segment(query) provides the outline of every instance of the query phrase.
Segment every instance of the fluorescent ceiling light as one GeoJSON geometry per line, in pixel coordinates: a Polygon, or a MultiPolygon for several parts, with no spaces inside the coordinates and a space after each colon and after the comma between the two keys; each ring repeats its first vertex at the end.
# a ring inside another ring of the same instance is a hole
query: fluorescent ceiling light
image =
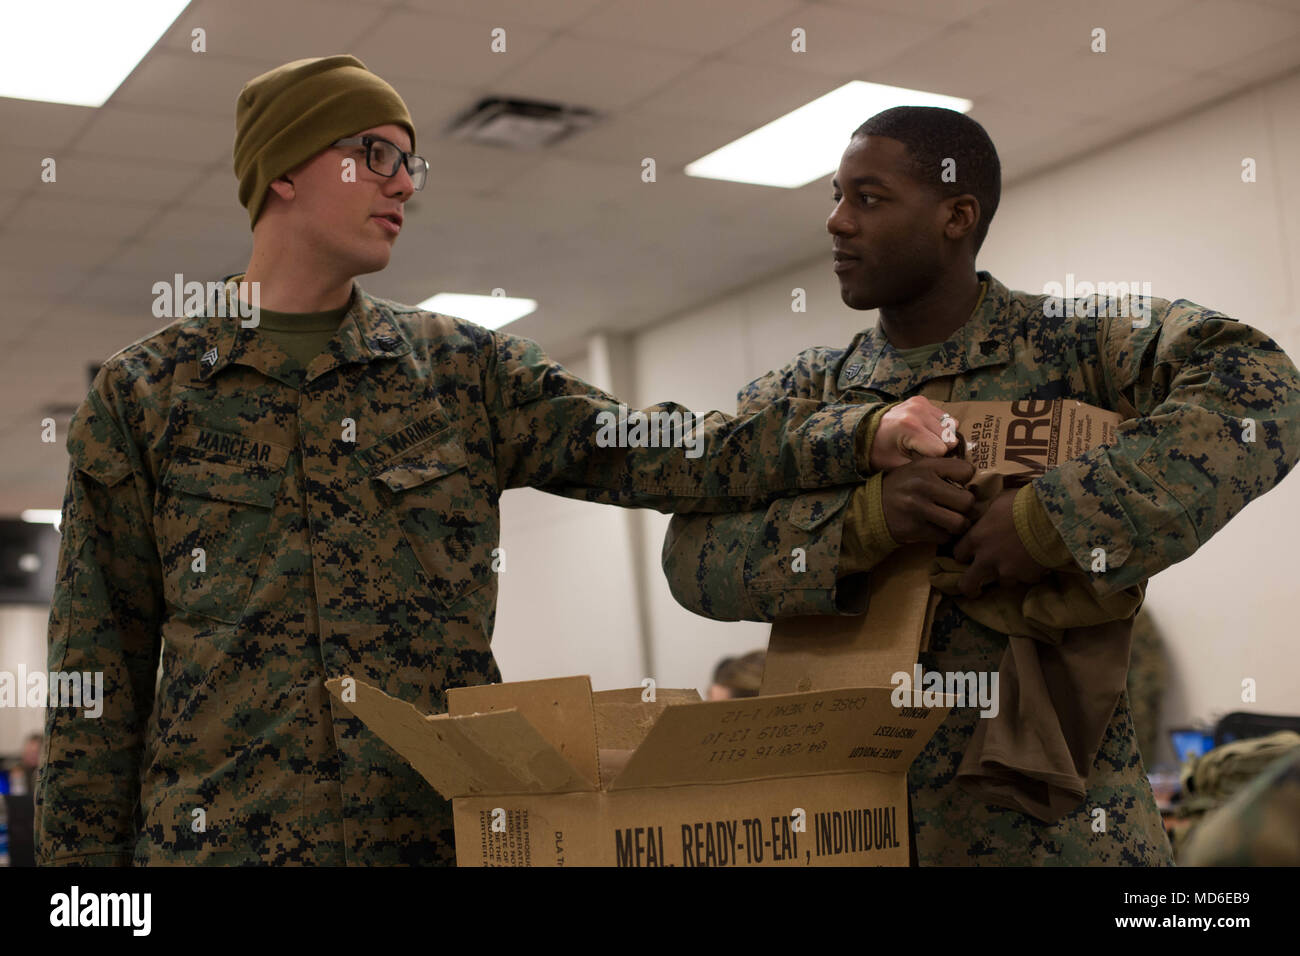
{"type": "Polygon", "coordinates": [[[534,299],[500,296],[451,293],[439,293],[416,306],[421,309],[466,319],[490,329],[498,329],[536,310],[538,303],[534,299]]]}
{"type": "Polygon", "coordinates": [[[26,509],[20,513],[20,520],[31,523],[44,523],[51,524],[58,530],[61,519],[61,510],[55,509],[26,509]]]}
{"type": "Polygon", "coordinates": [[[94,107],[101,106],[186,8],[190,0],[133,0],[128,7],[99,0],[60,0],[56,3],[20,2],[5,5],[3,28],[0,32],[0,96],[21,99],[94,107]]]}
{"type": "Polygon", "coordinates": [[[970,111],[972,101],[938,94],[854,80],[687,165],[684,172],[691,176],[795,189],[833,172],[854,130],[873,114],[895,106],[938,106],[964,113],[970,111]]]}

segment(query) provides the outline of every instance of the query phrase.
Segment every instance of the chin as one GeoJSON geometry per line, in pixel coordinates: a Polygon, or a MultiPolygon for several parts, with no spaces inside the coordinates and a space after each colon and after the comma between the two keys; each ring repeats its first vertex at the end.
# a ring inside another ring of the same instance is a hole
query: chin
{"type": "Polygon", "coordinates": [[[354,275],[366,275],[384,270],[388,266],[390,259],[390,255],[385,254],[381,256],[375,255],[371,255],[360,258],[354,263],[354,275]]]}
{"type": "Polygon", "coordinates": [[[868,294],[862,290],[849,287],[842,287],[841,292],[841,298],[845,305],[856,310],[868,310],[876,307],[870,301],[868,294]]]}

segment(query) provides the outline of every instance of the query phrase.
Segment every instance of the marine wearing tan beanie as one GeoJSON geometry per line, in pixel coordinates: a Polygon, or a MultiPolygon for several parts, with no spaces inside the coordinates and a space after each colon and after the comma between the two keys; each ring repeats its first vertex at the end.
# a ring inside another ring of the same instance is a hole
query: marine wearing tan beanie
{"type": "Polygon", "coordinates": [[[242,89],[236,105],[236,134],[233,153],[235,173],[239,180],[239,200],[249,211],[251,229],[262,209],[270,183],[339,140],[369,128],[393,123],[404,126],[411,136],[411,150],[415,148],[415,130],[407,107],[394,89],[350,54],[292,61],[250,80],[242,89]]]}

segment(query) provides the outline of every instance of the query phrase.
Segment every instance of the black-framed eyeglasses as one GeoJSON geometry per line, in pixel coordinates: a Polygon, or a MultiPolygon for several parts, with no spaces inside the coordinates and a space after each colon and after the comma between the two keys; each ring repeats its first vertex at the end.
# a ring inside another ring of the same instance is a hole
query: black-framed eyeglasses
{"type": "Polygon", "coordinates": [[[400,167],[404,164],[411,178],[413,187],[417,191],[423,188],[427,179],[428,163],[424,158],[405,151],[393,143],[383,138],[367,134],[338,140],[331,145],[338,147],[350,147],[364,146],[366,150],[366,164],[368,169],[380,175],[391,178],[396,175],[400,167]]]}

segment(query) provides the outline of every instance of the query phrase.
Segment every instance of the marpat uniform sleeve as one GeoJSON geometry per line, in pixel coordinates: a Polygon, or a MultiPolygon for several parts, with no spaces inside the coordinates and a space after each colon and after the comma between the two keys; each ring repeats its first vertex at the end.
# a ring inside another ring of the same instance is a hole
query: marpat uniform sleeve
{"type": "Polygon", "coordinates": [[[148,487],[140,461],[107,403],[106,371],[101,370],[89,395],[72,420],[67,439],[70,463],[63,510],[56,585],[49,622],[49,670],[61,675],[81,674],[83,683],[102,680],[102,693],[94,708],[61,706],[51,685],[40,774],[35,792],[35,831],[38,865],[130,865],[145,735],[153,704],[163,606],[160,561],[140,500],[148,487]]]}
{"type": "MultiPolygon", "coordinates": [[[[845,573],[841,552],[854,485],[809,493],[776,501],[765,509],[730,514],[674,517],[666,533],[661,560],[673,596],[682,606],[698,614],[720,620],[770,621],[783,616],[861,613],[865,608],[867,575],[845,573]]],[[[825,394],[826,374],[833,374],[836,354],[810,348],[781,370],[765,374],[740,392],[737,411],[743,415],[790,396],[802,399],[825,394]]],[[[870,444],[883,411],[894,404],[863,403],[868,414],[862,458],[869,458],[870,444]]]]}
{"type": "Polygon", "coordinates": [[[783,494],[860,482],[865,478],[857,463],[858,434],[873,406],[825,404],[814,398],[781,396],[736,419],[713,411],[698,421],[687,445],[660,447],[621,447],[620,416],[629,427],[640,414],[650,422],[643,439],[649,446],[651,434],[664,435],[654,422],[685,421],[690,411],[670,403],[629,411],[612,397],[551,362],[533,341],[496,332],[485,376],[486,402],[493,427],[497,465],[501,488],[528,486],[573,498],[671,512],[732,511],[763,506],[783,494]]]}
{"type": "Polygon", "coordinates": [[[1116,440],[1050,470],[1032,485],[1045,511],[1080,568],[1091,570],[1098,555],[1104,555],[1105,571],[1091,573],[1093,589],[1102,597],[1127,588],[1190,556],[1253,499],[1277,485],[1300,458],[1300,376],[1293,362],[1270,337],[1247,325],[1184,300],[1168,303],[1155,301],[1147,324],[1124,315],[1097,319],[1101,368],[1114,406],[1132,417],[1120,424],[1116,440]]]}

